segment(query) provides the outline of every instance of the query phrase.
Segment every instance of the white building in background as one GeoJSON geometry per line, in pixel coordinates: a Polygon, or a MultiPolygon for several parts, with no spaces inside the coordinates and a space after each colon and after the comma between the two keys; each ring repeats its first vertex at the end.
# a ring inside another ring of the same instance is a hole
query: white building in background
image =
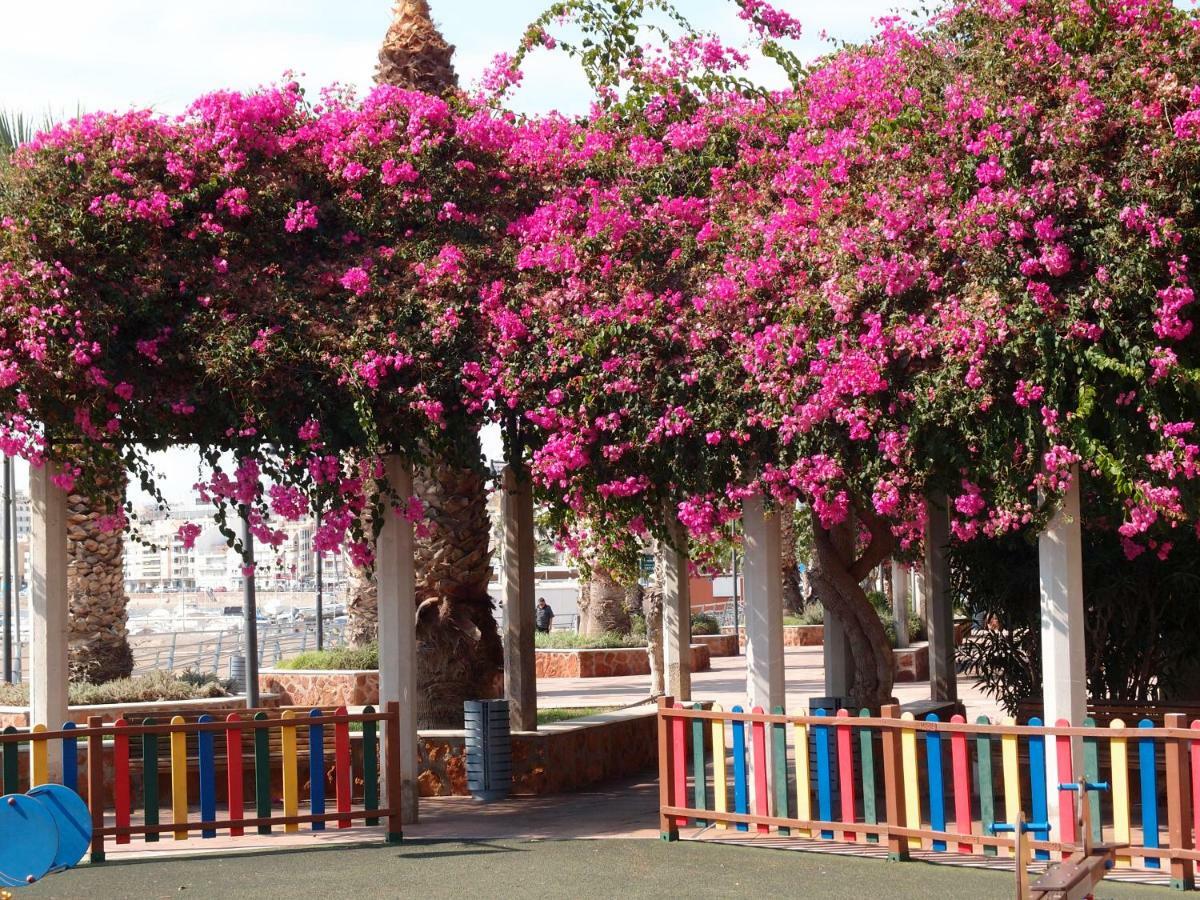
{"type": "MultiPolygon", "coordinates": [[[[136,530],[142,541],[127,538],[125,549],[125,584],[130,593],[220,590],[240,590],[243,582],[241,555],[226,540],[212,520],[211,507],[176,508],[166,512],[150,507],[138,511],[136,530]],[[200,524],[202,530],[191,548],[185,547],[177,532],[186,523],[200,524]]],[[[294,522],[280,521],[272,524],[286,535],[283,543],[276,549],[256,541],[256,585],[259,590],[307,590],[315,587],[316,562],[313,547],[315,524],[311,518],[294,522]]],[[[343,581],[346,568],[343,560],[327,553],[324,563],[323,580],[327,588],[335,587],[343,581]]]]}

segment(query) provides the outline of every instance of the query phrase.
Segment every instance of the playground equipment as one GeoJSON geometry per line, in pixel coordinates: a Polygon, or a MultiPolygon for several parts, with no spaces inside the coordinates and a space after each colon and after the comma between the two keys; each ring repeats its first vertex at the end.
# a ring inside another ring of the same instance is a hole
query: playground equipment
{"type": "MultiPolygon", "coordinates": [[[[42,784],[23,794],[10,794],[0,798],[0,887],[19,887],[34,883],[49,874],[72,868],[80,862],[89,847],[92,835],[91,815],[84,801],[73,791],[60,785],[42,784]]],[[[0,897],[12,896],[0,888],[0,897]]]]}
{"type": "Polygon", "coordinates": [[[1028,873],[1031,846],[1023,836],[1027,833],[1043,833],[1049,831],[1049,822],[1031,823],[1025,822],[1023,812],[1016,823],[992,823],[990,830],[994,833],[1013,832],[1015,840],[1015,865],[1017,884],[1017,900],[1081,900],[1092,896],[1094,890],[1115,863],[1116,850],[1123,845],[1093,841],[1091,822],[1091,806],[1086,797],[1088,792],[1108,791],[1109,784],[1082,780],[1073,784],[1059,784],[1059,790],[1078,793],[1080,799],[1076,833],[1082,837],[1082,845],[1063,861],[1049,866],[1044,874],[1031,884],[1028,873]]]}

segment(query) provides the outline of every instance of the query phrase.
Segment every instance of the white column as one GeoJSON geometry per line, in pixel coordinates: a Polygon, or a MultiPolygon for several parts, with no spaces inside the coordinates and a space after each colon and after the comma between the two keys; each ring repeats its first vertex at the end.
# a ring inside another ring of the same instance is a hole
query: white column
{"type": "MultiPolygon", "coordinates": [[[[385,728],[384,758],[398,752],[401,786],[402,823],[416,823],[418,815],[416,697],[417,679],[415,628],[415,576],[412,523],[389,510],[377,542],[376,570],[378,597],[378,630],[380,695],[381,707],[394,700],[400,705],[399,748],[387,747],[385,728]]],[[[387,480],[403,502],[413,493],[411,471],[399,456],[389,456],[385,463],[387,480]]],[[[388,765],[381,766],[384,779],[382,797],[389,797],[386,781],[388,765]]]]}
{"type": "MultiPolygon", "coordinates": [[[[1079,476],[1077,466],[1073,473],[1072,485],[1039,539],[1039,557],[1041,604],[1041,628],[1044,722],[1051,726],[1059,719],[1066,719],[1073,725],[1079,725],[1086,714],[1087,698],[1079,476]]],[[[1050,818],[1052,822],[1058,822],[1058,771],[1056,754],[1048,752],[1046,756],[1050,818]]],[[[1081,771],[1081,744],[1072,740],[1075,772],[1081,771]]]]}
{"type": "MultiPolygon", "coordinates": [[[[31,514],[31,632],[29,681],[30,685],[30,725],[44,723],[50,731],[59,729],[68,718],[68,664],[67,533],[67,493],[51,481],[57,469],[48,462],[42,467],[30,466],[31,514]]],[[[49,780],[61,783],[62,775],[61,753],[49,753],[49,780]]]]}
{"type": "Polygon", "coordinates": [[[893,601],[893,615],[898,647],[905,648],[909,646],[908,633],[909,603],[909,568],[899,561],[893,560],[891,564],[891,578],[893,601]]]}
{"type": "Polygon", "coordinates": [[[920,564],[913,567],[911,571],[912,590],[911,599],[911,607],[914,613],[924,622],[926,621],[926,579],[924,561],[920,564]]]}
{"type": "Polygon", "coordinates": [[[673,531],[672,542],[664,544],[662,556],[665,565],[662,579],[663,593],[663,659],[666,692],[677,700],[691,700],[690,614],[689,559],[687,551],[686,534],[671,517],[669,524],[673,531]]]}
{"type": "Polygon", "coordinates": [[[759,706],[768,711],[785,704],[782,599],[782,572],[780,524],[777,512],[767,513],[762,495],[756,494],[743,500],[743,520],[745,563],[744,575],[746,632],[747,690],[749,707],[759,706]]]}
{"type": "Polygon", "coordinates": [[[958,699],[953,634],[953,606],[950,594],[948,548],[950,538],[949,517],[945,495],[926,501],[927,519],[925,541],[925,564],[927,583],[926,610],[931,700],[953,701],[958,699]]]}
{"type": "Polygon", "coordinates": [[[537,731],[537,700],[535,646],[535,545],[533,495],[528,477],[519,477],[516,469],[510,464],[503,469],[502,485],[503,548],[501,577],[504,602],[504,659],[505,695],[509,705],[511,728],[521,731],[537,731]]]}

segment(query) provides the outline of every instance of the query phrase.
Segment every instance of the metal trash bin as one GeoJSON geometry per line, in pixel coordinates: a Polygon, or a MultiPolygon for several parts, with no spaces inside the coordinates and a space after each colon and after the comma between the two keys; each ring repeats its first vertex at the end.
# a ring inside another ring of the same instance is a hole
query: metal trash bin
{"type": "Polygon", "coordinates": [[[233,685],[233,689],[238,693],[245,694],[246,680],[246,660],[244,656],[240,654],[234,654],[230,656],[229,673],[229,678],[233,685]]]}
{"type": "Polygon", "coordinates": [[[508,702],[503,700],[464,701],[464,712],[466,735],[467,771],[468,789],[475,799],[484,802],[492,802],[509,797],[512,785],[512,757],[508,702]]]}

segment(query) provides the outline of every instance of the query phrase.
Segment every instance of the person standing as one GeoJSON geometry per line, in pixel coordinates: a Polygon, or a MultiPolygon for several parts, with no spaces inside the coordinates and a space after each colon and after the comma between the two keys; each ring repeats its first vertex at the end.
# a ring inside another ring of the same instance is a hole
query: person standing
{"type": "Polygon", "coordinates": [[[535,625],[538,632],[545,633],[549,633],[551,629],[554,613],[552,609],[547,603],[544,597],[538,597],[535,613],[535,625]]]}

